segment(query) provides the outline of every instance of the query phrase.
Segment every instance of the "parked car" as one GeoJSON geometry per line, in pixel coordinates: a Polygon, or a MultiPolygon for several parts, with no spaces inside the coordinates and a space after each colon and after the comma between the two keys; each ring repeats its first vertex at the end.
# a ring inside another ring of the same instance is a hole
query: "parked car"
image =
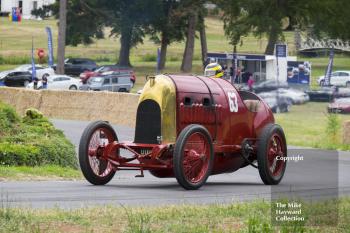
{"type": "Polygon", "coordinates": [[[32,80],[32,74],[27,71],[5,71],[0,73],[0,82],[2,82],[5,86],[14,87],[24,87],[28,85],[32,80]]]}
{"type": "Polygon", "coordinates": [[[321,89],[317,90],[309,90],[305,92],[309,95],[310,101],[323,102],[328,102],[332,100],[336,97],[338,96],[338,88],[334,87],[321,87],[321,89]]]}
{"type": "MultiPolygon", "coordinates": [[[[336,71],[332,73],[330,79],[330,85],[337,86],[343,86],[350,87],[350,71],[336,71]]],[[[318,79],[318,82],[320,86],[324,86],[325,82],[325,78],[324,76],[320,76],[318,79]]]]}
{"type": "MultiPolygon", "coordinates": [[[[64,68],[65,70],[65,74],[69,75],[78,76],[82,73],[86,71],[92,71],[96,69],[98,67],[94,61],[90,59],[84,58],[69,58],[65,60],[64,68]]],[[[56,65],[52,67],[56,70],[56,65]]]]}
{"type": "Polygon", "coordinates": [[[264,80],[266,81],[258,82],[252,86],[254,87],[253,88],[254,92],[258,93],[261,92],[265,92],[278,89],[279,88],[287,88],[289,87],[287,82],[283,81],[276,82],[278,81],[274,80],[264,80]]]}
{"type": "MultiPolygon", "coordinates": [[[[49,76],[54,75],[55,73],[54,69],[53,69],[50,67],[46,67],[39,65],[35,65],[36,72],[36,76],[38,79],[42,79],[45,75],[46,77],[49,76]]],[[[32,65],[30,64],[24,64],[26,65],[22,65],[14,69],[14,71],[27,71],[31,73],[32,71],[32,65]]]]}
{"type": "MultiPolygon", "coordinates": [[[[66,75],[54,75],[48,77],[47,89],[51,89],[70,90],[78,90],[81,85],[81,83],[79,79],[70,77],[66,75]]],[[[37,87],[38,89],[42,89],[43,88],[42,83],[43,82],[39,81],[37,87]]],[[[32,88],[33,90],[33,83],[30,83],[27,87],[28,88],[32,88]]]]}
{"type": "Polygon", "coordinates": [[[305,92],[295,89],[289,88],[291,89],[280,88],[279,89],[268,92],[262,92],[258,94],[260,97],[264,98],[273,97],[277,97],[277,95],[287,99],[288,100],[293,104],[302,104],[308,101],[309,101],[309,96],[305,92]]]}
{"type": "Polygon", "coordinates": [[[345,113],[350,113],[350,98],[338,98],[340,99],[335,99],[333,102],[328,105],[328,112],[331,113],[342,113],[347,114],[345,113]]]}
{"type": "Polygon", "coordinates": [[[270,108],[273,113],[280,113],[289,112],[292,105],[292,102],[288,99],[284,97],[280,96],[279,97],[275,96],[271,96],[273,97],[261,97],[267,104],[270,108]]]}
{"type": "Polygon", "coordinates": [[[104,91],[123,92],[130,92],[131,87],[132,88],[133,84],[130,78],[123,75],[113,74],[109,75],[106,75],[94,77],[90,78],[87,82],[87,84],[83,84],[80,88],[80,90],[104,91]]]}
{"type": "Polygon", "coordinates": [[[80,78],[83,84],[86,84],[87,80],[91,77],[94,77],[99,76],[105,74],[112,74],[109,72],[112,72],[114,74],[123,74],[129,76],[134,85],[135,81],[136,83],[136,77],[132,69],[131,69],[127,67],[121,67],[117,65],[106,65],[102,66],[93,71],[86,71],[80,74],[80,78]]]}

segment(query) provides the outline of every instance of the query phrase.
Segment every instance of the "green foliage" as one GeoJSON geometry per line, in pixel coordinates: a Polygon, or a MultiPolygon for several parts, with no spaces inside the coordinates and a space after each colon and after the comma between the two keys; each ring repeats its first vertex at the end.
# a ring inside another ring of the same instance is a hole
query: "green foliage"
{"type": "Polygon", "coordinates": [[[248,232],[251,233],[268,233],[273,232],[271,225],[265,222],[261,221],[261,216],[256,216],[254,215],[248,219],[248,224],[247,222],[248,228],[248,232]]]}
{"type": "Polygon", "coordinates": [[[37,17],[40,17],[41,19],[45,19],[49,18],[54,6],[55,5],[43,5],[43,6],[37,9],[33,9],[31,12],[31,14],[37,17]]]}
{"type": "MultiPolygon", "coordinates": [[[[14,109],[9,106],[4,104],[0,102],[0,129],[5,130],[7,130],[13,127],[14,127],[14,125],[20,122],[20,118],[14,109]]],[[[0,134],[1,136],[1,132],[0,130],[0,134]]]]}
{"type": "Polygon", "coordinates": [[[350,1],[346,0],[319,0],[314,6],[311,4],[313,7],[310,12],[309,18],[313,26],[313,32],[315,36],[320,37],[328,37],[336,39],[337,38],[342,39],[346,41],[350,40],[350,29],[348,26],[350,23],[350,18],[348,17],[350,6],[350,1]]]}
{"type": "Polygon", "coordinates": [[[268,0],[263,0],[259,1],[253,0],[230,0],[229,3],[224,0],[216,0],[223,11],[223,17],[225,33],[230,40],[231,44],[238,45],[242,37],[248,35],[251,31],[257,37],[267,36],[269,40],[265,53],[272,54],[274,50],[274,45],[276,42],[284,40],[283,32],[284,28],[283,21],[289,21],[289,28],[295,27],[304,28],[309,25],[309,16],[318,4],[317,1],[308,1],[307,6],[303,0],[286,1],[268,0]]]}
{"type": "Polygon", "coordinates": [[[65,137],[61,131],[54,128],[51,122],[38,111],[34,109],[28,109],[26,112],[26,116],[22,120],[11,107],[0,102],[0,165],[11,165],[22,166],[20,165],[34,166],[50,164],[59,165],[59,166],[76,168],[77,164],[74,147],[65,137]]]}
{"type": "Polygon", "coordinates": [[[337,114],[328,114],[327,117],[327,123],[326,132],[328,139],[328,141],[332,143],[332,144],[336,144],[339,143],[339,134],[340,124],[340,120],[337,114]]]}
{"type": "Polygon", "coordinates": [[[25,119],[39,119],[43,118],[43,114],[39,111],[38,110],[33,108],[30,108],[26,110],[25,115],[25,119]]]}

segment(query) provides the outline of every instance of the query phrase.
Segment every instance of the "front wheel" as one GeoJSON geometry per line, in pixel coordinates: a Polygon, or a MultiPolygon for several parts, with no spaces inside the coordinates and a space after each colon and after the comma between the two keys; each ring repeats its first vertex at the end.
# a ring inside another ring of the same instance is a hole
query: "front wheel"
{"type": "Polygon", "coordinates": [[[89,124],[84,131],[80,140],[79,149],[79,162],[82,172],[84,176],[91,184],[98,185],[103,185],[109,182],[113,177],[115,173],[111,163],[103,157],[104,148],[108,144],[114,141],[118,141],[117,136],[111,125],[106,122],[102,121],[97,121],[89,124]]]}
{"type": "Polygon", "coordinates": [[[179,184],[184,188],[190,190],[194,190],[200,188],[204,184],[211,173],[213,163],[214,155],[213,149],[212,140],[209,133],[205,127],[199,125],[193,124],[183,129],[180,134],[176,142],[174,152],[173,164],[174,174],[179,184]]]}
{"type": "Polygon", "coordinates": [[[263,129],[259,138],[257,155],[258,167],[259,173],[262,180],[266,185],[275,185],[279,183],[282,179],[284,175],[286,167],[287,148],[285,136],[283,130],[279,125],[275,124],[269,124],[263,129]]]}

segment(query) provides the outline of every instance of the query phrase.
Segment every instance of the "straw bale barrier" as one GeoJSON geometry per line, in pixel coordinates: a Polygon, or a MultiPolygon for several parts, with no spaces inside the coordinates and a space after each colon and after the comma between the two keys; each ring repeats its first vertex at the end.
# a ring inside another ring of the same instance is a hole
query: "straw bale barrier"
{"type": "Polygon", "coordinates": [[[350,121],[346,121],[345,123],[344,121],[343,130],[343,144],[349,144],[350,146],[350,121]]]}
{"type": "Polygon", "coordinates": [[[93,92],[73,91],[43,90],[39,91],[17,88],[8,88],[0,88],[0,100],[15,107],[17,111],[23,114],[26,109],[32,107],[36,108],[46,116],[52,118],[78,120],[86,120],[90,121],[97,120],[106,120],[111,122],[111,123],[133,127],[135,126],[136,114],[137,107],[139,96],[135,94],[106,92],[93,92]]]}

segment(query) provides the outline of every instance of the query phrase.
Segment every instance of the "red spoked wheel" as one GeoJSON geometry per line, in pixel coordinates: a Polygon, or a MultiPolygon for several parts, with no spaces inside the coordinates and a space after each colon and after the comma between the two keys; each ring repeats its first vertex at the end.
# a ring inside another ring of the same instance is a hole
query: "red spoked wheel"
{"type": "Polygon", "coordinates": [[[109,182],[113,178],[115,171],[110,163],[107,159],[103,157],[103,153],[106,146],[110,143],[114,141],[118,141],[117,136],[115,132],[111,126],[107,122],[101,121],[93,122],[87,126],[82,135],[79,146],[79,161],[82,172],[85,178],[91,183],[95,185],[103,185],[109,182]]]}
{"type": "Polygon", "coordinates": [[[211,138],[209,133],[205,127],[198,125],[190,125],[182,130],[176,142],[174,151],[173,166],[175,176],[179,184],[186,189],[197,189],[201,187],[206,181],[208,177],[211,173],[213,161],[213,147],[211,138]]]}
{"type": "Polygon", "coordinates": [[[286,167],[287,148],[285,136],[283,130],[279,125],[275,124],[268,124],[263,130],[259,138],[258,151],[257,157],[258,163],[258,167],[260,176],[264,183],[268,185],[274,185],[279,183],[282,179],[284,175],[286,167]]]}

